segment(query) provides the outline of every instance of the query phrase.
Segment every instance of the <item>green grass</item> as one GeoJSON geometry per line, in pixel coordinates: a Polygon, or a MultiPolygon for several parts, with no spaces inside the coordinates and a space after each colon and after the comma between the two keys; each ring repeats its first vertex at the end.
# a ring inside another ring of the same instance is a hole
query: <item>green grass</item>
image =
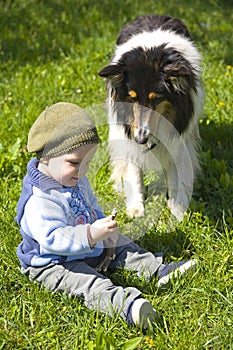
{"type": "Polygon", "coordinates": [[[233,19],[232,2],[227,0],[191,1],[181,0],[159,1],[104,0],[100,2],[91,0],[2,0],[0,4],[0,116],[1,120],[0,139],[0,223],[0,311],[0,349],[49,349],[53,350],[78,349],[188,349],[233,349],[233,204],[233,99],[232,23],[233,19]],[[153,330],[143,331],[127,325],[120,319],[111,319],[104,315],[86,309],[80,301],[63,295],[50,293],[43,288],[30,282],[20,274],[19,262],[16,256],[16,248],[21,239],[18,227],[14,221],[15,210],[27,164],[30,156],[26,151],[27,133],[33,121],[46,106],[59,101],[70,101],[88,109],[94,114],[102,140],[98,153],[90,173],[90,180],[107,214],[117,202],[120,209],[119,224],[129,232],[136,232],[139,244],[152,251],[163,251],[166,261],[194,257],[199,258],[200,264],[196,272],[179,281],[175,281],[170,290],[159,294],[155,282],[148,284],[129,274],[116,272],[113,277],[116,283],[138,286],[164,317],[164,326],[156,326],[153,330]],[[146,205],[148,215],[139,222],[129,221],[125,216],[122,198],[118,197],[110,187],[108,157],[106,152],[107,130],[103,113],[96,108],[105,101],[105,85],[96,73],[108,62],[113,49],[118,31],[123,24],[140,14],[154,13],[176,15],[187,24],[203,57],[203,77],[206,93],[204,113],[200,121],[202,172],[197,179],[188,215],[179,225],[173,225],[162,198],[148,199],[146,205]],[[152,226],[148,225],[157,210],[161,210],[161,218],[152,226]]]}

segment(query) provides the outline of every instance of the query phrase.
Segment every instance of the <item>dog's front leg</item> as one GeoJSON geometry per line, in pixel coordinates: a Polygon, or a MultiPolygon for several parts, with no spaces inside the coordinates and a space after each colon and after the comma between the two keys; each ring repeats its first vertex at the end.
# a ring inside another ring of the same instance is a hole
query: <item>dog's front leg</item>
{"type": "Polygon", "coordinates": [[[168,206],[170,209],[172,214],[180,221],[181,221],[189,206],[192,195],[193,189],[193,185],[194,177],[192,165],[191,163],[186,164],[178,157],[170,163],[168,168],[166,172],[167,172],[168,197],[168,206]]]}
{"type": "Polygon", "coordinates": [[[143,181],[143,177],[142,170],[136,165],[132,163],[129,163],[128,166],[126,175],[124,179],[123,178],[124,185],[124,189],[126,205],[126,212],[127,216],[132,217],[140,217],[144,215],[144,203],[143,205],[144,197],[144,193],[145,191],[143,181]]]}
{"type": "Polygon", "coordinates": [[[144,203],[143,205],[144,197],[144,191],[143,176],[142,171],[139,166],[132,162],[120,159],[121,160],[115,160],[112,162],[113,170],[111,178],[115,183],[115,189],[119,192],[123,193],[124,195],[126,206],[126,215],[132,218],[135,217],[140,217],[144,215],[144,203]]]}
{"type": "Polygon", "coordinates": [[[109,145],[111,164],[112,171],[111,176],[111,180],[113,180],[116,191],[124,194],[126,206],[126,214],[130,217],[140,217],[144,215],[144,189],[142,168],[139,164],[139,161],[141,154],[137,148],[135,148],[136,143],[127,138],[123,126],[118,124],[110,123],[109,134],[109,145]]]}

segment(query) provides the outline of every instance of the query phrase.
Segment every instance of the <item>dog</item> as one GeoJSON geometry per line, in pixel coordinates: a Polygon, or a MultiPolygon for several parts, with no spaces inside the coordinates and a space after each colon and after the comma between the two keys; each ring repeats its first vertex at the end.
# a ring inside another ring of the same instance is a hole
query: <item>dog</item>
{"type": "Polygon", "coordinates": [[[123,26],[118,35],[115,50],[109,64],[98,73],[100,77],[106,78],[107,102],[109,129],[109,146],[112,171],[111,178],[114,182],[117,190],[124,191],[126,204],[126,214],[131,218],[144,216],[145,187],[143,181],[143,172],[162,170],[166,179],[168,206],[175,217],[180,221],[186,212],[192,196],[194,179],[201,165],[198,158],[200,140],[198,123],[202,111],[204,94],[201,76],[201,56],[193,42],[189,31],[185,24],[179,19],[163,15],[147,15],[138,17],[133,21],[123,26]]]}

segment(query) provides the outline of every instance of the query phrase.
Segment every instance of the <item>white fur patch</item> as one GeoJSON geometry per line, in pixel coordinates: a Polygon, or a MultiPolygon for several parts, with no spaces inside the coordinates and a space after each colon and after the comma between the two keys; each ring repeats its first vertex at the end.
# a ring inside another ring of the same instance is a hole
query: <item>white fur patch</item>
{"type": "Polygon", "coordinates": [[[183,55],[185,59],[189,61],[193,68],[198,71],[200,70],[199,66],[200,62],[200,55],[198,51],[194,45],[192,41],[182,36],[170,31],[158,29],[151,32],[143,32],[135,35],[126,42],[120,45],[116,46],[115,53],[112,59],[111,63],[113,64],[118,62],[121,58],[123,54],[136,48],[141,47],[145,49],[150,49],[166,44],[166,48],[173,48],[178,51],[183,55]]]}

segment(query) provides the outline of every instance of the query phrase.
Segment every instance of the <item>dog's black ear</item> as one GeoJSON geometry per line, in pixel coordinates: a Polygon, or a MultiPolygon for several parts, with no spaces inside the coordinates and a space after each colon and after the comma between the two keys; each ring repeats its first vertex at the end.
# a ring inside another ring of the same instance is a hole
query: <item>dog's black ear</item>
{"type": "Polygon", "coordinates": [[[183,91],[187,88],[188,84],[186,77],[182,76],[170,76],[168,79],[172,86],[175,92],[176,91],[183,91]]]}
{"type": "Polygon", "coordinates": [[[168,80],[172,87],[173,87],[174,91],[181,91],[185,92],[186,91],[190,88],[194,86],[195,81],[194,80],[194,76],[192,71],[192,67],[183,61],[181,60],[178,62],[174,63],[171,65],[165,68],[166,71],[168,75],[168,80]]]}
{"type": "Polygon", "coordinates": [[[107,78],[113,76],[115,76],[121,74],[123,71],[123,66],[121,65],[109,65],[105,67],[98,73],[99,76],[107,78]]]}

